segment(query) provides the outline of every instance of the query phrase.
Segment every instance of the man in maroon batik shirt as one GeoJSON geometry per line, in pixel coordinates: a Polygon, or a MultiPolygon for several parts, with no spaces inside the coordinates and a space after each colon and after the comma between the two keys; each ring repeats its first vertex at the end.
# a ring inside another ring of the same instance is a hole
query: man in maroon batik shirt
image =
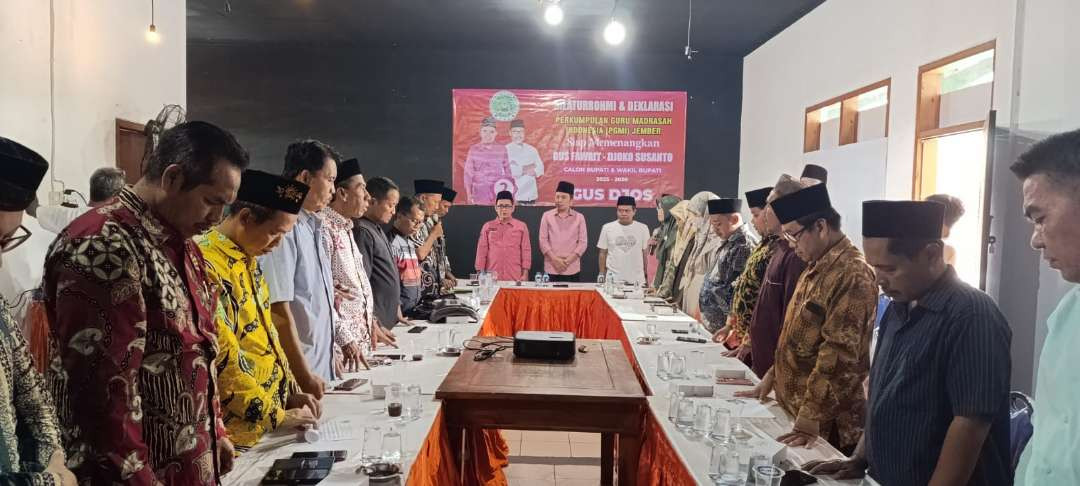
{"type": "Polygon", "coordinates": [[[205,279],[203,258],[191,237],[209,229],[222,218],[224,207],[234,201],[249,156],[230,133],[205,122],[186,122],[165,132],[146,164],[145,174],[135,185],[124,188],[113,202],[84,214],[71,223],[55,241],[46,260],[44,280],[45,302],[52,329],[48,381],[55,398],[69,465],[81,484],[176,485],[213,485],[232,468],[233,446],[226,436],[219,407],[214,364],[216,348],[215,298],[205,279]]]}

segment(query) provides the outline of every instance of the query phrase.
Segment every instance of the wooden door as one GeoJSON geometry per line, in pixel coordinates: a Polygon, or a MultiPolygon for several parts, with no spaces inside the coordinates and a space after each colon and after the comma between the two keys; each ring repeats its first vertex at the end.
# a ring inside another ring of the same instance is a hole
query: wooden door
{"type": "Polygon", "coordinates": [[[116,167],[125,171],[125,183],[134,184],[141,176],[146,143],[145,125],[117,118],[116,123],[116,167]]]}

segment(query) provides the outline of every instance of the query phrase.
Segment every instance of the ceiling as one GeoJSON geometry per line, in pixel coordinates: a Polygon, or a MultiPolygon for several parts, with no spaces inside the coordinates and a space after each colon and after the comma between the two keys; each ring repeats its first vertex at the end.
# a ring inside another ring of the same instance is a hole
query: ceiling
{"type": "MultiPolygon", "coordinates": [[[[566,17],[559,27],[550,27],[543,22],[540,0],[187,0],[188,42],[299,43],[331,44],[344,43],[373,47],[400,47],[466,49],[515,49],[598,44],[601,30],[612,14],[612,0],[560,0],[566,17]]],[[[691,41],[692,48],[708,55],[745,55],[810,11],[825,0],[697,0],[693,6],[691,41]]],[[[631,51],[670,52],[681,54],[687,42],[688,0],[620,0],[614,15],[628,27],[627,43],[621,48],[631,51]]]]}

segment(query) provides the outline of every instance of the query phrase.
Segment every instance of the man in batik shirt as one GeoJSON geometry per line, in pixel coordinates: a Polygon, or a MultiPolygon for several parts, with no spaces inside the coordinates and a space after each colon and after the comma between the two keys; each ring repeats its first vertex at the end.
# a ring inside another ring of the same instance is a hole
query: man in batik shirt
{"type": "MultiPolygon", "coordinates": [[[[75,475],[65,467],[65,457],[60,441],[60,434],[52,401],[43,378],[35,368],[19,326],[8,311],[8,303],[0,296],[0,485],[48,485],[75,486],[75,475]]],[[[4,169],[0,174],[0,253],[6,253],[26,241],[31,234],[21,224],[24,212],[34,199],[36,191],[48,168],[48,163],[40,155],[24,146],[0,136],[0,164],[4,169]]]]}
{"type": "Polygon", "coordinates": [[[443,226],[438,215],[442,199],[443,182],[435,180],[426,180],[422,179],[414,181],[415,197],[421,201],[421,208],[424,214],[424,220],[413,236],[409,238],[416,248],[417,257],[420,263],[422,280],[421,285],[421,299],[432,300],[440,297],[444,288],[444,281],[445,241],[443,237],[443,226]]]}
{"type": "Polygon", "coordinates": [[[775,249],[773,243],[780,237],[770,231],[764,221],[766,200],[773,187],[768,187],[744,193],[752,215],[751,224],[757,233],[763,237],[751,252],[743,272],[739,277],[735,284],[731,307],[725,327],[714,334],[714,341],[723,343],[735,348],[725,354],[729,357],[735,357],[749,364],[750,360],[749,327],[763,282],[765,270],[775,249]]]}
{"type": "Polygon", "coordinates": [[[777,438],[788,446],[804,446],[821,437],[843,452],[850,453],[861,438],[865,415],[865,395],[863,385],[869,371],[869,346],[877,300],[877,289],[873,273],[862,254],[840,230],[840,216],[832,207],[825,184],[819,183],[773,201],[772,206],[782,226],[782,235],[794,249],[799,258],[810,263],[799,280],[787,311],[777,348],[775,362],[758,387],[747,394],[763,398],[773,389],[782,408],[794,418],[794,430],[777,438]]]}
{"type": "Polygon", "coordinates": [[[737,198],[723,198],[708,201],[709,222],[714,233],[723,240],[713,268],[706,276],[699,297],[699,307],[707,329],[714,333],[724,326],[730,312],[737,279],[742,274],[756,240],[753,236],[749,234],[740,214],[742,201],[737,198]]]}
{"type": "Polygon", "coordinates": [[[45,262],[44,284],[45,304],[51,326],[52,355],[47,376],[57,404],[69,465],[83,484],[155,485],[159,484],[214,485],[232,467],[233,447],[226,436],[215,385],[217,327],[212,314],[216,299],[204,275],[202,255],[191,237],[211,229],[235,197],[249,156],[230,133],[205,122],[186,122],[166,131],[145,164],[144,176],[133,186],[123,189],[114,202],[79,216],[55,241],[45,262]]]}
{"type": "Polygon", "coordinates": [[[323,242],[330,257],[334,288],[334,306],[339,318],[334,338],[336,344],[343,352],[335,354],[342,357],[338,374],[359,371],[360,367],[368,368],[363,352],[373,350],[377,342],[393,343],[393,338],[378,325],[374,316],[374,300],[369,278],[362,255],[353,237],[353,220],[359,218],[367,211],[369,195],[366,189],[366,183],[357,159],[348,159],[340,165],[335,184],[334,196],[329,206],[320,213],[323,219],[323,242]]]}
{"type": "Polygon", "coordinates": [[[295,223],[301,204],[309,189],[304,184],[260,171],[249,170],[244,173],[236,201],[230,207],[230,214],[221,224],[196,239],[206,261],[207,276],[218,290],[217,322],[219,351],[215,364],[218,370],[219,392],[227,431],[238,452],[244,452],[254,446],[265,433],[281,427],[288,428],[316,424],[320,406],[314,396],[300,392],[292,375],[270,314],[269,290],[256,257],[271,251],[295,223]]]}

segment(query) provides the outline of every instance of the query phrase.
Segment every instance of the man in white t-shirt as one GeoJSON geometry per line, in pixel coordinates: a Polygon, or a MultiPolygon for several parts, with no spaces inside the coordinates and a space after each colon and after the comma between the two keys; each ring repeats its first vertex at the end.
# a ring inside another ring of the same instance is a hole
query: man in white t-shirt
{"type": "Polygon", "coordinates": [[[506,147],[511,172],[514,178],[517,189],[515,199],[519,205],[532,205],[538,198],[537,177],[542,176],[544,172],[544,164],[536,148],[525,142],[525,126],[523,120],[516,119],[511,122],[510,128],[511,142],[506,147]]]}
{"type": "Polygon", "coordinates": [[[616,280],[638,284],[645,283],[646,253],[646,246],[650,236],[648,228],[645,224],[634,221],[637,206],[633,197],[623,196],[617,200],[617,220],[606,224],[602,228],[597,246],[599,250],[599,270],[601,275],[606,275],[608,270],[614,272],[616,280]]]}

